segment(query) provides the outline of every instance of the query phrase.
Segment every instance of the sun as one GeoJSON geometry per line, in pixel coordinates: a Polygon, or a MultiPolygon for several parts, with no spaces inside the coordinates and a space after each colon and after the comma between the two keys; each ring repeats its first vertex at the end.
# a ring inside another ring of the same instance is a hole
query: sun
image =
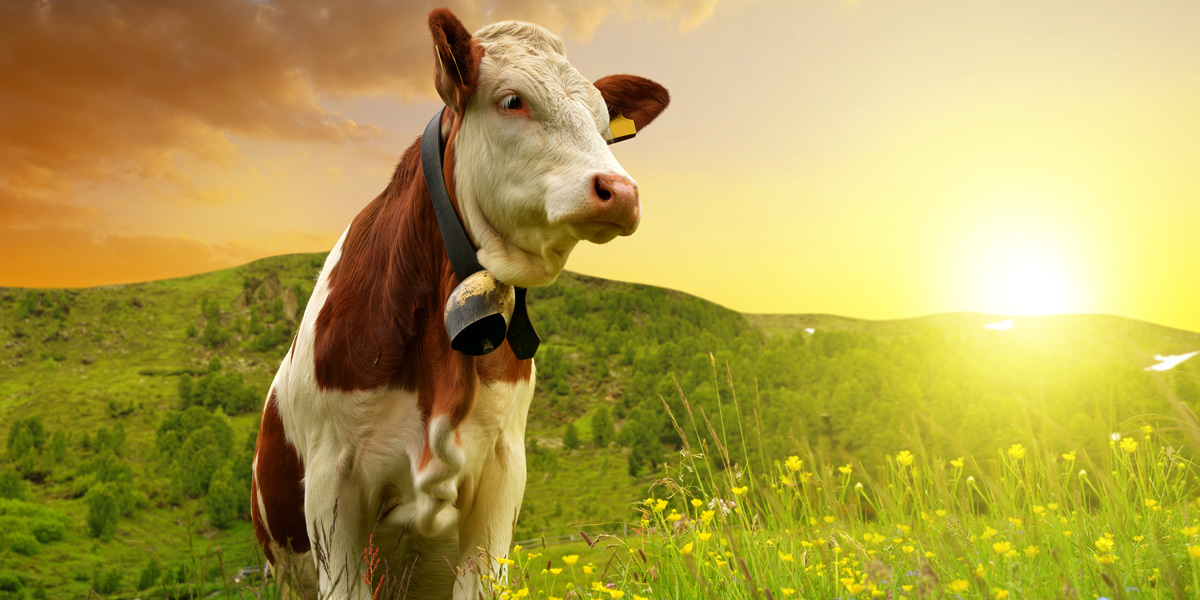
{"type": "Polygon", "coordinates": [[[985,310],[996,313],[1015,315],[1041,315],[1071,312],[1078,308],[1077,285],[1075,274],[1060,254],[1043,245],[1031,244],[1027,240],[1006,244],[991,256],[981,276],[985,293],[985,310]]]}

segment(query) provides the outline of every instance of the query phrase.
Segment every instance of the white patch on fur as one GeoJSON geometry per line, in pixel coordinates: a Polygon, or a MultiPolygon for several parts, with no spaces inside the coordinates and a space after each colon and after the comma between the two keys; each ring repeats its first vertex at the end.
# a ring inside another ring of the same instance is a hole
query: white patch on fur
{"type": "Polygon", "coordinates": [[[605,136],[609,135],[607,107],[599,91],[567,61],[562,40],[541,27],[526,23],[504,21],[480,30],[474,37],[487,52],[481,64],[478,89],[467,107],[456,141],[456,190],[464,221],[479,248],[477,260],[503,282],[520,286],[543,286],[554,282],[579,238],[564,221],[588,209],[596,175],[605,174],[629,177],[610,151],[605,136]],[[530,119],[498,113],[495,106],[503,97],[516,92],[530,109],[530,119]]]}

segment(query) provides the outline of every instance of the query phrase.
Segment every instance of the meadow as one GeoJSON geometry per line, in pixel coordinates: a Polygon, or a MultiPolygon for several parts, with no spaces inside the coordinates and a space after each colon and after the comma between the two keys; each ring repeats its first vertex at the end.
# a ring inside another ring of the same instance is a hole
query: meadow
{"type": "Polygon", "coordinates": [[[874,466],[853,462],[836,465],[807,453],[755,466],[747,457],[731,457],[723,446],[681,449],[676,464],[648,490],[648,496],[636,506],[640,526],[626,538],[604,536],[593,539],[586,559],[536,548],[516,548],[509,557],[513,578],[495,584],[493,598],[624,598],[640,599],[761,598],[1195,598],[1200,590],[1200,483],[1191,453],[1167,441],[1183,431],[1194,445],[1200,438],[1200,421],[1182,406],[1183,418],[1146,417],[1107,437],[1107,451],[1096,457],[1074,448],[1051,448],[1032,436],[983,456],[940,457],[927,454],[919,439],[874,466]]]}
{"type": "MultiPolygon", "coordinates": [[[[545,343],[538,356],[539,379],[527,435],[529,482],[515,537],[523,543],[507,557],[509,580],[492,582],[494,598],[892,598],[1195,597],[1197,540],[1198,368],[1189,361],[1164,374],[1146,370],[1155,356],[1200,350],[1200,334],[1100,314],[1018,318],[1012,331],[988,329],[1000,316],[961,313],[895,321],[866,321],[826,315],[746,315],[670,290],[569,275],[531,295],[530,311],[545,343]]],[[[248,521],[248,473],[261,399],[294,330],[322,254],[278,257],[223,271],[167,281],[79,290],[0,290],[0,436],[0,598],[113,598],[278,597],[273,581],[233,581],[239,570],[263,564],[248,521]]],[[[396,582],[370,581],[388,596],[404,596],[396,582]]]]}

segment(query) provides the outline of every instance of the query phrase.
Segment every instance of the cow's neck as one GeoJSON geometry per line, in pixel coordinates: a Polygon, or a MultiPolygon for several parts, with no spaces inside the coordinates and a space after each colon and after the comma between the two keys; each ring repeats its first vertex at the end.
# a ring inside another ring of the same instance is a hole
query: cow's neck
{"type": "MultiPolygon", "coordinates": [[[[529,378],[532,361],[518,361],[506,344],[480,360],[451,351],[442,318],[445,301],[458,282],[446,253],[421,169],[419,140],[405,151],[387,188],[356,216],[342,244],[340,260],[330,269],[329,284],[330,292],[316,322],[315,372],[318,386],[328,389],[367,390],[388,386],[424,391],[422,403],[434,402],[432,389],[443,384],[434,378],[457,380],[478,376],[486,383],[499,379],[514,380],[529,378]]],[[[454,198],[453,133],[448,141],[445,165],[448,188],[454,198]]],[[[460,418],[469,410],[469,401],[453,402],[452,411],[460,418]]],[[[464,382],[455,385],[458,393],[467,394],[474,386],[464,382]]]]}

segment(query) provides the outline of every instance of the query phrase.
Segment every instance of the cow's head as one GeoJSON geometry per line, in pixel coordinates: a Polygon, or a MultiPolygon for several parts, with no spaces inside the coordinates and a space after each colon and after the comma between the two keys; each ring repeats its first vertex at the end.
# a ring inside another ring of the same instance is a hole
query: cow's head
{"type": "Polygon", "coordinates": [[[467,230],[478,247],[478,261],[501,281],[518,286],[547,285],[555,280],[575,244],[582,240],[605,244],[617,236],[633,234],[639,224],[640,210],[637,184],[617,162],[607,144],[612,138],[609,121],[619,115],[631,120],[640,132],[668,106],[668,90],[646,78],[618,74],[590,83],[566,60],[564,42],[540,26],[519,22],[504,22],[485,27],[472,36],[448,9],[431,12],[429,22],[434,41],[437,91],[450,109],[441,127],[447,143],[447,175],[467,230]]]}

